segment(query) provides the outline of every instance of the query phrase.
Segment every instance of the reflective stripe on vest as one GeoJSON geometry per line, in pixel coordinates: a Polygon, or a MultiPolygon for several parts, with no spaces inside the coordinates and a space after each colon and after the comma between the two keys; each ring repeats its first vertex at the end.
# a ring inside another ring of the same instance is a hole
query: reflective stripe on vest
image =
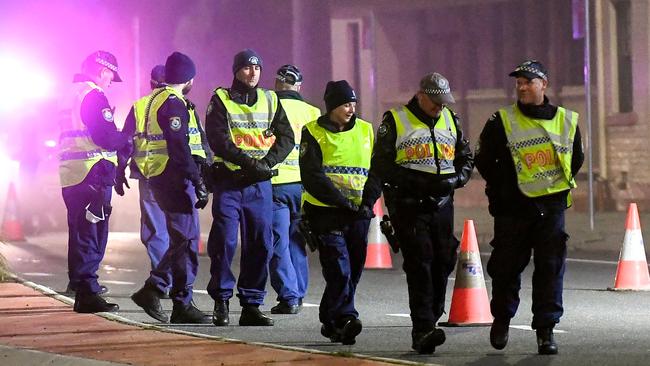
{"type": "MultiPolygon", "coordinates": [[[[265,134],[269,131],[272,121],[278,108],[278,99],[276,94],[272,91],[260,88],[256,88],[257,94],[257,102],[252,106],[235,102],[231,98],[227,89],[220,88],[215,90],[215,94],[219,97],[226,109],[227,116],[231,139],[236,147],[240,149],[249,156],[256,159],[260,159],[267,155],[269,149],[275,141],[275,136],[267,137],[265,134]]],[[[213,162],[224,162],[229,169],[234,171],[240,169],[238,165],[225,161],[220,157],[215,154],[213,162]]]]}
{"type": "MultiPolygon", "coordinates": [[[[151,94],[140,99],[134,104],[134,114],[136,125],[134,136],[134,149],[133,158],[142,175],[148,178],[162,174],[167,165],[169,159],[166,141],[162,130],[157,119],[158,111],[171,95],[175,96],[186,105],[188,105],[181,93],[169,87],[162,87],[154,90],[151,94]]],[[[189,115],[188,130],[188,144],[192,154],[205,158],[206,154],[201,143],[201,137],[196,116],[193,109],[187,111],[189,115]]]]}
{"type": "MultiPolygon", "coordinates": [[[[323,171],[336,187],[344,196],[357,205],[361,203],[364,185],[367,180],[374,140],[372,127],[370,123],[357,118],[354,126],[351,130],[335,133],[325,129],[318,125],[317,121],[312,121],[305,126],[318,143],[321,149],[323,158],[323,171]]],[[[303,200],[317,206],[331,207],[333,206],[323,203],[306,191],[303,194],[303,200]]]]}
{"type": "Polygon", "coordinates": [[[444,107],[441,112],[441,116],[434,126],[435,144],[434,144],[430,127],[421,121],[410,111],[405,107],[390,110],[395,121],[396,127],[396,163],[402,167],[434,174],[450,174],[455,173],[454,161],[457,132],[450,110],[444,107]]]}
{"type": "Polygon", "coordinates": [[[286,114],[294,134],[295,143],[294,147],[284,161],[276,166],[279,174],[271,179],[272,184],[278,184],[294,182],[300,182],[300,172],[298,163],[299,157],[299,149],[302,127],[307,123],[316,120],[320,115],[319,109],[303,101],[295,99],[280,99],[280,102],[286,114]]]}
{"type": "Polygon", "coordinates": [[[553,120],[532,119],[524,115],[515,104],[508,108],[503,108],[499,110],[500,115],[508,141],[508,146],[516,169],[519,188],[526,196],[533,197],[543,196],[575,188],[576,184],[571,172],[571,166],[573,142],[578,123],[578,113],[559,106],[553,120]]]}
{"type": "Polygon", "coordinates": [[[94,165],[104,158],[117,166],[117,159],[116,152],[106,150],[94,143],[86,126],[81,119],[81,104],[88,93],[95,89],[102,91],[94,82],[87,82],[75,83],[70,91],[61,102],[59,116],[59,121],[61,132],[59,138],[60,151],[59,156],[59,172],[61,187],[67,187],[81,183],[94,165]]]}

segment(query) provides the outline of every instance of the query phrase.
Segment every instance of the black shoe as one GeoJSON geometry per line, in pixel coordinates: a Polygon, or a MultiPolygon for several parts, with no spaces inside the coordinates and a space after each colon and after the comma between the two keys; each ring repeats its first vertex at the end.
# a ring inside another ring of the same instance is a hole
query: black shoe
{"type": "Polygon", "coordinates": [[[212,321],[215,326],[229,326],[229,300],[222,300],[220,301],[215,301],[212,317],[212,321]]]}
{"type": "Polygon", "coordinates": [[[73,308],[75,312],[82,313],[112,312],[118,311],[119,307],[117,304],[105,302],[107,301],[97,294],[78,294],[75,296],[75,300],[73,308]]]}
{"type": "Polygon", "coordinates": [[[497,320],[495,319],[492,324],[490,332],[490,342],[493,348],[500,350],[505,348],[508,342],[509,334],[509,320],[497,320]]]}
{"type": "Polygon", "coordinates": [[[297,314],[301,311],[301,306],[298,304],[294,305],[290,305],[286,302],[282,301],[280,301],[277,305],[271,308],[271,313],[274,314],[297,314]]]}
{"type": "Polygon", "coordinates": [[[339,333],[335,327],[329,324],[323,324],[321,327],[321,333],[324,337],[329,338],[331,342],[341,342],[341,337],[339,333]]]}
{"type": "Polygon", "coordinates": [[[274,320],[271,318],[265,315],[259,310],[258,306],[250,305],[243,305],[242,312],[239,321],[240,326],[274,326],[274,320]]]}
{"type": "MultiPolygon", "coordinates": [[[[76,290],[69,282],[66,288],[66,289],[62,294],[69,296],[75,296],[76,292],[76,290]]],[[[96,294],[101,295],[106,294],[110,291],[109,290],[106,286],[102,285],[100,285],[100,291],[96,294]]]]}
{"type": "Polygon", "coordinates": [[[166,323],[169,321],[168,316],[164,312],[160,303],[160,298],[162,294],[160,291],[145,284],[142,288],[135,293],[131,295],[131,299],[146,312],[149,316],[161,322],[166,323]]]}
{"type": "Polygon", "coordinates": [[[341,341],[343,345],[354,345],[356,342],[355,338],[362,330],[362,323],[359,319],[355,318],[351,318],[346,320],[342,328],[340,328],[341,341]]]}
{"type": "Polygon", "coordinates": [[[446,340],[446,336],[444,330],[437,328],[432,329],[434,330],[414,332],[412,334],[412,348],[420,354],[431,354],[435,352],[436,346],[442,345],[446,340]]]}
{"type": "Polygon", "coordinates": [[[195,306],[193,302],[190,302],[190,304],[186,305],[180,302],[174,302],[173,308],[170,320],[171,323],[178,324],[207,324],[211,323],[211,319],[202,312],[195,306]]]}
{"type": "Polygon", "coordinates": [[[536,330],[538,349],[538,354],[543,355],[553,355],[558,353],[558,347],[554,339],[553,332],[553,328],[538,328],[536,330]]]}

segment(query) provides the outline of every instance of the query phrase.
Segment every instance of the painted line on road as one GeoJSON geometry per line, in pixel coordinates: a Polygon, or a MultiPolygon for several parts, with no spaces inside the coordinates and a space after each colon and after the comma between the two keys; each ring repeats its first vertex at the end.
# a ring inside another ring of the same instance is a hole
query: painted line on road
{"type": "MultiPolygon", "coordinates": [[[[530,326],[524,325],[511,325],[508,327],[515,329],[523,330],[528,331],[534,331],[530,326]]],[[[567,331],[556,329],[554,329],[553,332],[556,333],[567,333],[567,331]]]]}
{"type": "Polygon", "coordinates": [[[319,305],[317,304],[315,304],[303,302],[303,307],[319,307],[319,305]]]}
{"type": "Polygon", "coordinates": [[[103,280],[100,282],[108,284],[121,285],[134,285],[137,283],[124,281],[110,280],[103,280]]]}
{"type": "MultiPolygon", "coordinates": [[[[571,258],[567,258],[567,262],[587,263],[600,264],[611,264],[615,265],[618,264],[618,261],[595,260],[587,259],[571,258]]],[[[488,257],[492,254],[489,252],[480,252],[481,256],[485,256],[488,257]]],[[[530,257],[533,259],[534,255],[530,257]]]]}
{"type": "Polygon", "coordinates": [[[409,318],[410,316],[410,314],[397,313],[394,313],[390,314],[385,314],[388,316],[398,317],[409,318]]]}
{"type": "Polygon", "coordinates": [[[54,274],[50,273],[31,272],[30,272],[27,272],[25,273],[22,274],[26,276],[43,277],[47,277],[54,276],[54,274]]]}
{"type": "Polygon", "coordinates": [[[194,289],[193,292],[194,293],[198,293],[207,295],[208,294],[207,290],[198,290],[194,289]]]}

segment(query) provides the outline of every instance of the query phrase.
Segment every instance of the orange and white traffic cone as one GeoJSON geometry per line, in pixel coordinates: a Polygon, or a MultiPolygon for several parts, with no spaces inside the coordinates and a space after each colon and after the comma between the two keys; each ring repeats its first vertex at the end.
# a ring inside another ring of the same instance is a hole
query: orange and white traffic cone
{"type": "Polygon", "coordinates": [[[21,224],[19,220],[17,195],[13,181],[9,186],[9,187],[4,215],[0,235],[0,239],[7,241],[24,241],[25,239],[21,224]]]}
{"type": "Polygon", "coordinates": [[[392,269],[392,261],[388,241],[380,229],[380,220],[383,216],[383,210],[381,201],[378,199],[373,208],[373,211],[375,215],[371,220],[368,237],[367,255],[364,267],[366,269],[392,269]]]}
{"type": "Polygon", "coordinates": [[[473,220],[465,220],[461,243],[461,251],[458,258],[455,284],[448,321],[439,324],[443,326],[486,326],[492,324],[493,318],[491,314],[487,291],[485,284],[480,255],[473,220]]]}
{"type": "Polygon", "coordinates": [[[628,210],[626,222],[626,228],[623,245],[620,254],[614,288],[608,288],[608,290],[619,291],[646,291],[650,290],[650,279],[640,224],[638,211],[636,203],[631,203],[628,210]]]}
{"type": "Polygon", "coordinates": [[[202,235],[199,236],[198,249],[198,255],[203,256],[207,255],[207,248],[205,244],[205,242],[202,235]]]}

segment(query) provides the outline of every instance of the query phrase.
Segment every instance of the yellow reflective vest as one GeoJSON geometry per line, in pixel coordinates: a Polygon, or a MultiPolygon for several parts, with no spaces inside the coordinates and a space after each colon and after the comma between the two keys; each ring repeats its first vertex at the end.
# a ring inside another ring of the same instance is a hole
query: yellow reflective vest
{"type": "MultiPolygon", "coordinates": [[[[519,189],[528,197],[539,197],[575,188],[576,184],[571,172],[571,165],[574,139],[578,123],[578,113],[558,106],[556,114],[552,120],[541,120],[528,117],[521,112],[515,102],[512,106],[500,109],[499,112],[506,134],[510,151],[515,165],[519,189]]],[[[569,194],[568,205],[571,199],[569,194]]]]}
{"type": "MultiPolygon", "coordinates": [[[[215,94],[219,97],[225,107],[227,115],[230,134],[231,139],[236,147],[240,148],[245,153],[249,156],[256,159],[260,159],[265,156],[275,141],[275,137],[268,134],[273,119],[278,108],[278,98],[275,92],[260,88],[256,88],[257,94],[257,102],[252,106],[238,103],[232,100],[227,89],[220,88],[215,90],[215,94]]],[[[215,154],[213,162],[223,162],[230,170],[234,171],[241,168],[237,165],[225,160],[215,154]]]]}
{"type": "Polygon", "coordinates": [[[396,128],[396,163],[402,167],[434,174],[450,174],[455,173],[454,161],[457,136],[457,131],[451,111],[445,107],[441,110],[441,116],[434,126],[435,141],[433,141],[432,134],[429,127],[421,121],[405,106],[398,109],[391,109],[390,111],[394,119],[396,128]],[[436,156],[439,162],[440,170],[436,163],[436,156]]]}
{"type": "MultiPolygon", "coordinates": [[[[136,125],[134,136],[134,149],[133,158],[138,168],[144,177],[148,178],[162,174],[166,167],[169,159],[166,141],[162,130],[157,119],[158,111],[167,99],[173,94],[186,105],[188,105],[182,94],[172,88],[167,86],[153,90],[151,94],[140,99],[134,103],[134,114],[136,125]]],[[[189,116],[188,129],[189,127],[188,141],[192,155],[196,155],[205,158],[206,154],[203,148],[201,137],[194,109],[188,110],[189,116]]]]}
{"type": "Polygon", "coordinates": [[[59,121],[61,133],[59,139],[60,151],[59,158],[60,162],[59,167],[60,182],[62,187],[77,185],[83,181],[93,166],[104,158],[117,166],[117,156],[115,151],[107,151],[94,143],[86,126],[81,119],[81,104],[88,93],[95,89],[101,91],[102,89],[90,80],[73,84],[72,89],[69,94],[65,95],[61,103],[60,117],[59,121]]]}
{"type": "Polygon", "coordinates": [[[301,182],[298,160],[299,162],[299,150],[302,127],[308,122],[316,120],[320,115],[319,109],[303,101],[295,99],[280,99],[280,102],[287,116],[293,131],[295,139],[295,143],[294,147],[284,161],[276,166],[279,174],[271,179],[272,184],[277,184],[297,182],[301,182]]]}
{"type": "MultiPolygon", "coordinates": [[[[357,205],[361,204],[364,186],[368,176],[368,171],[370,167],[371,155],[374,143],[372,124],[357,118],[354,127],[348,131],[332,132],[318,125],[317,121],[312,121],[305,126],[320,146],[323,158],[322,164],[324,173],[344,196],[357,205]]],[[[317,206],[328,207],[332,206],[321,202],[305,190],[303,194],[303,200],[317,206]]]]}

